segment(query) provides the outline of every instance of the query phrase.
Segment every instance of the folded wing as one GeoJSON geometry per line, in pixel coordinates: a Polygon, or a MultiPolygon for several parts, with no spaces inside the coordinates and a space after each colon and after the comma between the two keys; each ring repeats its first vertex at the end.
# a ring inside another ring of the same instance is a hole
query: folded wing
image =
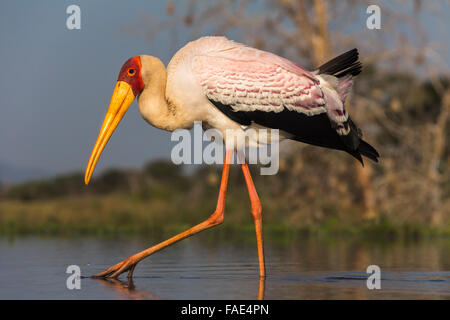
{"type": "Polygon", "coordinates": [[[195,56],[192,61],[192,68],[204,90],[206,95],[210,100],[229,107],[235,112],[263,111],[268,112],[281,112],[285,109],[309,115],[314,115],[326,112],[324,96],[319,84],[319,80],[312,74],[291,62],[273,54],[237,44],[237,47],[223,51],[195,56]]]}

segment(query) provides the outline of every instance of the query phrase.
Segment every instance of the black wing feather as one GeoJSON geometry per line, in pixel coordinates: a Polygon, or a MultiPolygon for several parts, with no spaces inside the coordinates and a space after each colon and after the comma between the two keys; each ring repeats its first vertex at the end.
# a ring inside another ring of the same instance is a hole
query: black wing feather
{"type": "Polygon", "coordinates": [[[378,154],[374,148],[358,137],[358,148],[353,150],[347,146],[331,125],[328,117],[325,113],[312,116],[308,116],[301,113],[285,109],[277,114],[276,112],[254,111],[249,112],[241,111],[233,112],[232,107],[213,100],[209,101],[218,108],[223,113],[232,120],[242,125],[247,126],[253,122],[269,128],[282,130],[292,135],[290,139],[317,146],[345,151],[349,153],[363,164],[361,154],[377,162],[378,154]]]}

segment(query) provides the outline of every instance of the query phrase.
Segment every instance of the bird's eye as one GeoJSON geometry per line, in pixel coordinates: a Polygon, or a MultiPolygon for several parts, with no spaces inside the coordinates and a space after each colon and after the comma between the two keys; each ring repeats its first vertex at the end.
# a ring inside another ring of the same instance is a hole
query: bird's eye
{"type": "Polygon", "coordinates": [[[135,73],[135,69],[131,68],[127,70],[127,74],[130,76],[133,76],[135,73]]]}

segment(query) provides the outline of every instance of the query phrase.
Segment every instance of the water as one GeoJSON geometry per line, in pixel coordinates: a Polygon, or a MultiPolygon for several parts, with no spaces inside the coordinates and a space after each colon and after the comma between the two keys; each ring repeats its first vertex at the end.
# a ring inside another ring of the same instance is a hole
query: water
{"type": "Polygon", "coordinates": [[[256,299],[258,295],[268,299],[450,299],[450,239],[407,242],[375,242],[346,239],[323,240],[309,239],[281,242],[276,239],[265,239],[267,278],[264,282],[259,280],[256,247],[254,242],[225,239],[212,239],[200,234],[157,253],[137,265],[131,284],[126,279],[126,275],[122,275],[119,281],[109,281],[87,278],[81,279],[81,290],[67,290],[66,280],[69,275],[65,273],[67,266],[74,264],[80,266],[83,276],[89,276],[106,268],[126,257],[149,246],[162,239],[129,238],[117,239],[73,238],[28,238],[0,239],[0,299],[256,299]],[[368,290],[366,284],[367,277],[366,268],[373,263],[381,267],[381,290],[368,290]]]}

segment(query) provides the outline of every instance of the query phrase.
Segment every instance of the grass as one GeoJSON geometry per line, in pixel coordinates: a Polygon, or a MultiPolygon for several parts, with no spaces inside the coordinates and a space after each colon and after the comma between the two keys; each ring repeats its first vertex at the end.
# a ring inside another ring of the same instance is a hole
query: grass
{"type": "MultiPolygon", "coordinates": [[[[69,197],[31,201],[5,200],[0,202],[0,235],[91,235],[102,236],[144,234],[159,234],[170,235],[183,231],[207,218],[214,207],[214,197],[201,203],[197,202],[187,203],[177,198],[163,197],[155,197],[148,199],[121,193],[104,195],[69,197]]],[[[281,239],[287,239],[301,235],[315,235],[319,236],[344,235],[385,238],[401,237],[450,236],[450,226],[442,226],[438,228],[417,224],[395,224],[383,217],[377,221],[356,219],[336,215],[324,218],[319,222],[302,223],[299,219],[291,219],[292,212],[279,211],[275,212],[268,203],[267,210],[263,211],[263,219],[265,236],[281,239]]],[[[231,233],[254,239],[254,228],[247,201],[238,192],[229,196],[235,199],[227,202],[225,222],[212,232],[205,232],[224,238],[231,233]]]]}

